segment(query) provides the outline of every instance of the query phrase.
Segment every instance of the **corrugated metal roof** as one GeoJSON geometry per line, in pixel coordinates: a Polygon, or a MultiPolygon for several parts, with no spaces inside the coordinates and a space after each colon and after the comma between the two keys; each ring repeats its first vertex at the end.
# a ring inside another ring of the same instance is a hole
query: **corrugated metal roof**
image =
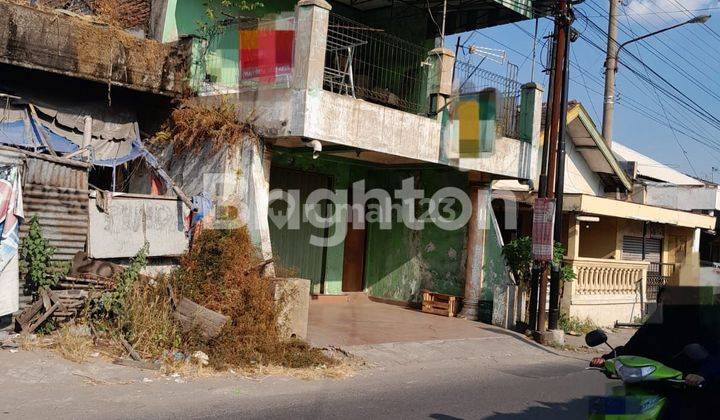
{"type": "Polygon", "coordinates": [[[637,162],[637,171],[639,176],[676,185],[682,185],[703,186],[704,183],[667,166],[626,146],[613,141],[612,149],[613,153],[621,160],[633,162],[637,162]]]}

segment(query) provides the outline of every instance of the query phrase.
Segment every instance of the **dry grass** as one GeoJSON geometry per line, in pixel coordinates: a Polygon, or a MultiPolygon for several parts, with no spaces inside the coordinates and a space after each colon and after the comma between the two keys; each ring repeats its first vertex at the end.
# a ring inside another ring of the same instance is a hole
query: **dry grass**
{"type": "MultiPolygon", "coordinates": [[[[303,341],[295,339],[285,339],[278,322],[282,312],[282,303],[276,304],[269,281],[254,270],[245,270],[258,264],[259,258],[245,228],[230,231],[204,230],[195,238],[192,249],[182,258],[181,267],[174,279],[175,288],[181,294],[204,306],[230,317],[231,321],[226,325],[219,336],[208,343],[194,343],[199,348],[209,354],[211,366],[222,369],[230,367],[260,365],[279,365],[291,368],[333,366],[337,361],[324,355],[320,349],[313,348],[303,341]]],[[[186,337],[186,343],[192,344],[194,337],[186,337]]]]}
{"type": "Polygon", "coordinates": [[[94,349],[93,341],[90,337],[76,334],[72,332],[70,324],[66,324],[57,331],[54,335],[54,347],[63,358],[78,363],[86,362],[91,356],[90,356],[94,349]]]}
{"type": "Polygon", "coordinates": [[[260,380],[266,377],[283,376],[306,380],[333,379],[343,379],[355,376],[361,368],[361,364],[346,362],[339,362],[331,366],[318,366],[302,368],[289,368],[284,366],[274,365],[261,365],[242,368],[236,373],[250,379],[260,380]]]}
{"type": "Polygon", "coordinates": [[[247,140],[257,141],[258,136],[250,122],[239,120],[236,106],[224,98],[211,101],[188,98],[180,101],[172,113],[163,130],[156,134],[154,140],[156,144],[170,142],[176,155],[183,155],[187,153],[198,154],[207,143],[211,144],[212,151],[216,152],[226,147],[235,147],[247,140]]]}
{"type": "Polygon", "coordinates": [[[172,316],[172,306],[167,288],[169,278],[161,277],[157,279],[150,279],[146,277],[142,277],[134,283],[126,308],[129,328],[128,337],[134,348],[141,356],[149,358],[157,358],[166,350],[179,347],[181,343],[180,329],[172,316]]]}

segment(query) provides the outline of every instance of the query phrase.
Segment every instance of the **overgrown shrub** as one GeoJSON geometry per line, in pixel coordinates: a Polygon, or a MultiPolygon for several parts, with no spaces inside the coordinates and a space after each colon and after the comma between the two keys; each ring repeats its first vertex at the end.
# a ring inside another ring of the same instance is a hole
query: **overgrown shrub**
{"type": "Polygon", "coordinates": [[[204,230],[194,239],[192,249],[181,259],[181,266],[174,276],[173,283],[178,293],[206,307],[230,317],[230,321],[223,329],[219,336],[207,343],[198,342],[192,333],[185,336],[185,345],[202,348],[210,357],[210,363],[216,367],[243,366],[258,364],[272,364],[298,368],[333,364],[333,360],[323,355],[319,349],[314,349],[301,340],[284,338],[278,322],[282,308],[275,302],[268,279],[262,277],[258,270],[250,270],[261,260],[245,228],[226,231],[220,230],[204,230]]]}
{"type": "Polygon", "coordinates": [[[53,259],[56,249],[50,245],[48,240],[43,237],[40,225],[37,216],[32,216],[29,223],[29,231],[28,235],[22,242],[19,249],[20,267],[20,273],[25,279],[24,293],[31,296],[35,299],[39,298],[40,291],[44,289],[48,289],[56,285],[61,277],[67,273],[69,269],[69,264],[55,261],[53,259]]]}
{"type": "Polygon", "coordinates": [[[127,267],[115,277],[116,288],[104,293],[90,303],[89,314],[91,320],[98,330],[109,332],[112,337],[126,339],[141,356],[155,358],[160,356],[166,351],[182,346],[180,330],[172,315],[172,306],[168,289],[169,280],[166,276],[153,279],[140,274],[147,262],[148,244],[146,243],[132,259],[127,267]]]}
{"type": "Polygon", "coordinates": [[[583,334],[585,334],[598,328],[597,326],[591,319],[587,318],[584,320],[574,316],[568,316],[567,314],[561,313],[558,320],[559,326],[563,331],[567,333],[572,332],[583,334]]]}
{"type": "MultiPolygon", "coordinates": [[[[523,286],[528,287],[530,279],[533,264],[532,245],[532,238],[528,236],[524,236],[513,240],[504,246],[502,251],[505,258],[510,269],[516,278],[523,286]]],[[[559,264],[561,268],[561,279],[565,281],[573,281],[576,277],[570,266],[569,267],[561,264],[566,251],[560,242],[555,242],[553,252],[553,264],[559,264]]]]}

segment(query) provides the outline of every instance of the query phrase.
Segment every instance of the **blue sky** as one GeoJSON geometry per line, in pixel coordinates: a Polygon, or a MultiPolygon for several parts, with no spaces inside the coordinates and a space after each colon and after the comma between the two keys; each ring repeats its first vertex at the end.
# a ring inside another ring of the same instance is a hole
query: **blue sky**
{"type": "MultiPolygon", "coordinates": [[[[617,78],[617,102],[615,116],[614,139],[680,171],[708,179],[720,180],[720,173],[711,171],[711,167],[720,167],[720,122],[711,120],[715,117],[720,121],[720,5],[717,0],[631,0],[620,7],[618,42],[622,42],[636,36],[687,20],[693,15],[717,14],[704,25],[698,24],[687,25],[628,46],[627,51],[640,59],[689,98],[683,98],[627,54],[623,56],[630,68],[620,65],[617,78]],[[687,103],[692,100],[708,114],[705,121],[656,88],[642,80],[641,76],[648,77],[687,103]]],[[[587,0],[578,6],[578,19],[573,25],[583,36],[572,45],[570,98],[582,102],[593,118],[597,126],[601,126],[604,53],[590,43],[606,48],[606,40],[596,27],[579,15],[583,15],[607,32],[607,0],[587,0]]],[[[520,66],[519,82],[530,81],[532,65],[531,57],[535,20],[475,31],[467,44],[504,50],[510,62],[520,66]]],[[[552,22],[548,19],[539,19],[535,80],[547,87],[547,79],[539,62],[545,59],[544,36],[552,32],[552,22]]],[[[481,67],[505,75],[505,66],[485,60],[481,67]]],[[[456,37],[447,37],[446,45],[454,48],[456,37]]],[[[460,59],[478,62],[479,56],[463,57],[461,52],[460,59]]],[[[466,42],[471,33],[461,34],[461,42],[466,42]]]]}

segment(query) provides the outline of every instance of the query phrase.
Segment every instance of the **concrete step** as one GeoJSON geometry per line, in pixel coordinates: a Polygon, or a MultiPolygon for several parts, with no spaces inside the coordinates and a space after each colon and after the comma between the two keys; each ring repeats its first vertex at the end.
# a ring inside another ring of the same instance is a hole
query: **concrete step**
{"type": "Polygon", "coordinates": [[[366,292],[347,292],[345,293],[348,297],[348,302],[352,303],[359,302],[370,302],[370,300],[366,292]]]}
{"type": "Polygon", "coordinates": [[[351,303],[366,302],[370,302],[369,298],[365,292],[344,292],[341,294],[336,295],[320,294],[315,294],[311,295],[311,300],[324,303],[351,303]]]}
{"type": "Polygon", "coordinates": [[[333,295],[319,294],[311,294],[311,301],[316,301],[322,303],[347,303],[349,298],[346,294],[333,295]]]}

